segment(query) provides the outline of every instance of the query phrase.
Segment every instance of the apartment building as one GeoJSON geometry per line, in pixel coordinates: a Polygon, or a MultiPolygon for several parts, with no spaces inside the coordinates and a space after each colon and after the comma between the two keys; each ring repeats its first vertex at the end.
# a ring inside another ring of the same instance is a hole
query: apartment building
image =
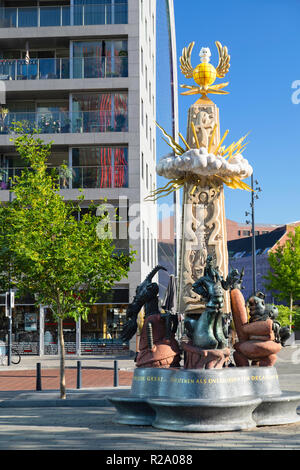
{"type": "MultiPolygon", "coordinates": [[[[66,321],[64,325],[67,352],[71,354],[95,354],[129,349],[119,338],[128,303],[132,300],[136,287],[157,262],[157,225],[156,204],[143,201],[155,186],[156,144],[155,118],[156,110],[156,0],[2,0],[0,4],[0,81],[5,87],[6,102],[2,104],[0,115],[0,201],[8,201],[10,180],[21,171],[24,165],[10,140],[15,121],[26,121],[28,126],[39,127],[42,140],[54,142],[49,166],[58,167],[65,163],[69,168],[69,174],[61,180],[61,191],[66,201],[76,199],[80,188],[84,189],[85,200],[82,207],[88,207],[90,201],[100,202],[106,197],[109,206],[116,207],[122,220],[114,225],[116,249],[137,251],[136,260],[132,266],[128,278],[116,285],[113,291],[99,299],[99,303],[93,306],[87,322],[66,321]]],[[[13,312],[13,345],[23,354],[58,354],[57,325],[48,306],[35,307],[32,298],[20,300],[13,312]]],[[[2,329],[2,340],[6,332],[2,329]]]]}

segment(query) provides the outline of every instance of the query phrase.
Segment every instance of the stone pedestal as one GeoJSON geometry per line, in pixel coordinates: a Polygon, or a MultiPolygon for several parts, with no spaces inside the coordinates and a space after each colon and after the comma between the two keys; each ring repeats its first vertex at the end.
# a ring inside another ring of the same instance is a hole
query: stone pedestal
{"type": "MultiPolygon", "coordinates": [[[[203,299],[192,290],[192,284],[203,275],[207,255],[211,255],[219,269],[221,275],[226,278],[228,271],[228,256],[223,183],[215,177],[213,181],[202,176],[196,186],[191,182],[184,185],[183,202],[182,231],[181,236],[179,292],[179,310],[181,314],[192,313],[202,313],[205,307],[203,299]]],[[[199,145],[207,147],[213,133],[211,152],[215,149],[220,140],[219,110],[213,102],[206,98],[198,100],[189,110],[187,140],[188,145],[192,148],[197,147],[190,123],[194,123],[199,145]],[[214,132],[215,125],[217,126],[214,132]]],[[[224,292],[224,312],[230,312],[229,294],[224,292]]]]}
{"type": "Polygon", "coordinates": [[[280,390],[277,372],[274,367],[231,367],[218,369],[179,369],[141,368],[135,370],[131,390],[127,397],[106,397],[117,410],[114,420],[118,423],[133,425],[151,425],[161,429],[192,432],[196,431],[200,432],[223,431],[250,429],[256,426],[275,425],[300,422],[300,417],[297,413],[297,407],[300,403],[300,393],[284,392],[280,390]]]}

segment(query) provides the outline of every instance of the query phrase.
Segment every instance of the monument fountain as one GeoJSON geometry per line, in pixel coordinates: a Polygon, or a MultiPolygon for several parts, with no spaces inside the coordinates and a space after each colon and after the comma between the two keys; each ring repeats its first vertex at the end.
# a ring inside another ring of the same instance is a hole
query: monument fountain
{"type": "Polygon", "coordinates": [[[273,305],[265,305],[263,293],[258,292],[246,302],[241,291],[243,274],[234,269],[228,273],[228,261],[224,199],[224,184],[234,189],[252,190],[243,180],[252,175],[252,167],[243,156],[245,136],[227,147],[223,144],[228,131],[220,138],[219,108],[206,96],[210,93],[227,94],[223,89],[228,83],[214,84],[216,78],[222,78],[229,72],[230,58],[227,48],[216,42],[220,60],[216,69],[210,62],[210,49],[202,48],[200,52],[201,63],[194,69],[190,63],[194,43],[183,49],[180,59],[181,69],[186,78],[193,78],[197,86],[182,85],[187,95],[200,94],[200,99],[189,108],[186,139],[179,133],[182,144],[178,143],[160,127],[173,152],[161,158],[157,166],[157,173],[170,180],[165,186],[152,193],[148,198],[157,198],[183,187],[182,223],[178,299],[179,313],[184,315],[184,336],[176,338],[177,316],[159,305],[158,286],[152,279],[162,266],[157,266],[138,287],[134,298],[127,311],[127,320],[121,337],[127,341],[137,332],[138,314],[143,308],[144,316],[139,349],[131,389],[128,394],[108,398],[117,410],[115,421],[122,424],[149,425],[166,430],[199,432],[241,430],[266,425],[278,425],[300,421],[296,410],[300,400],[300,393],[281,391],[275,364],[278,353],[289,336],[288,330],[280,325],[276,319],[278,312],[273,305]],[[238,339],[233,344],[228,337],[227,318],[231,318],[238,339]]]}

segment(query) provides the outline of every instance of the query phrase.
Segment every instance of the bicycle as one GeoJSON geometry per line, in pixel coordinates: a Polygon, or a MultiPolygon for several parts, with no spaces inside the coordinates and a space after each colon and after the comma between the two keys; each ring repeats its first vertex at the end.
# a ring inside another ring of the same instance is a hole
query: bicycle
{"type": "MultiPolygon", "coordinates": [[[[17,350],[12,348],[11,353],[11,364],[16,365],[20,363],[21,361],[21,356],[17,350]]],[[[0,356],[1,365],[6,366],[4,365],[8,365],[8,347],[6,347],[5,352],[5,354],[2,353],[0,356]]]]}

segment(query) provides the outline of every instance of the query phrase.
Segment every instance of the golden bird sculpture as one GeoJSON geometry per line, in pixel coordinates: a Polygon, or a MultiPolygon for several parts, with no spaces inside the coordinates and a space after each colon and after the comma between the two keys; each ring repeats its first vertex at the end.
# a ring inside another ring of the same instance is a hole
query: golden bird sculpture
{"type": "Polygon", "coordinates": [[[208,93],[223,94],[228,94],[228,92],[221,89],[228,85],[228,83],[224,83],[213,85],[217,77],[218,78],[223,78],[228,73],[230,66],[230,55],[228,54],[228,50],[226,46],[222,46],[220,42],[216,41],[215,43],[217,47],[219,55],[219,62],[217,67],[215,68],[210,62],[211,53],[209,47],[202,47],[199,55],[201,60],[200,64],[193,68],[191,64],[191,55],[195,42],[190,43],[188,47],[183,48],[181,57],[180,58],[180,67],[182,72],[186,78],[193,78],[198,86],[181,85],[182,88],[186,88],[189,90],[180,94],[185,95],[201,94],[204,98],[208,93]]]}

